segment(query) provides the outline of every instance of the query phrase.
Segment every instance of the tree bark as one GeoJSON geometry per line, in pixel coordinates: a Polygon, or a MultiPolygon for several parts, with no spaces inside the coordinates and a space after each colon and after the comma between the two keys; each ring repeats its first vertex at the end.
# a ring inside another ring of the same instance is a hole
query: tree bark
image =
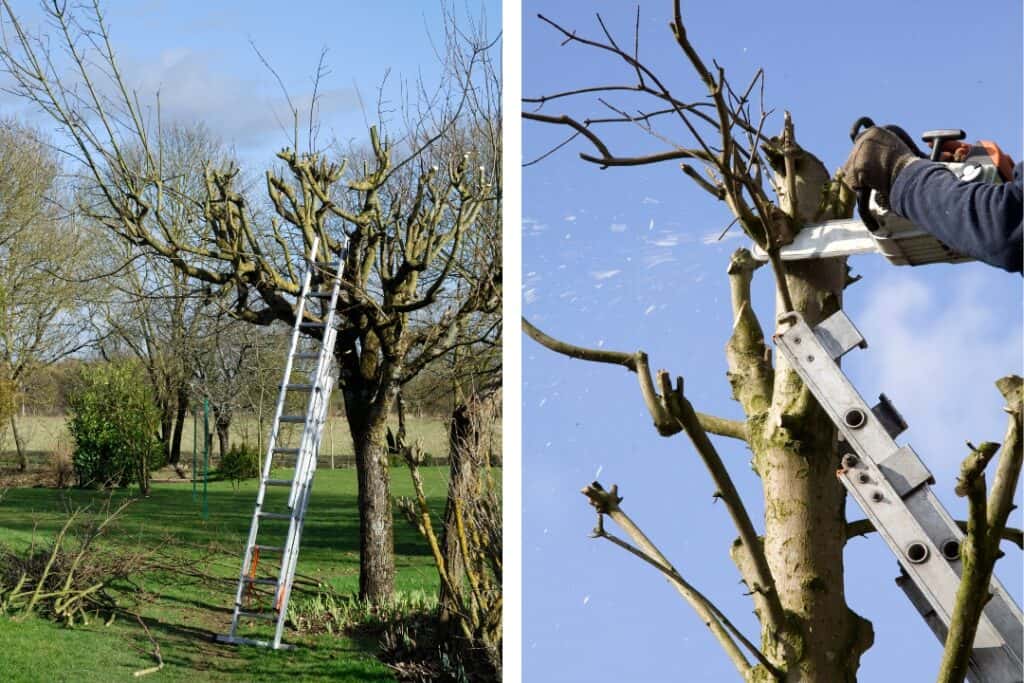
{"type": "Polygon", "coordinates": [[[173,428],[175,416],[175,412],[174,403],[169,399],[157,399],[157,403],[160,413],[160,426],[159,437],[164,453],[165,460],[171,462],[171,456],[173,436],[173,428]]]}
{"type": "MultiPolygon", "coordinates": [[[[463,402],[453,409],[449,437],[449,462],[450,474],[442,537],[442,551],[447,571],[452,583],[458,586],[462,583],[465,571],[462,554],[459,547],[456,519],[455,501],[471,499],[476,478],[471,449],[475,448],[477,437],[469,407],[463,402]]],[[[455,600],[443,582],[439,594],[440,613],[439,618],[439,628],[443,639],[452,621],[452,613],[456,606],[455,600]]]]}
{"type": "Polygon", "coordinates": [[[181,453],[181,446],[185,420],[188,408],[188,398],[187,393],[183,390],[179,390],[177,397],[177,403],[176,412],[167,464],[173,466],[177,465],[180,461],[181,453]]]}
{"type": "Polygon", "coordinates": [[[355,453],[358,487],[358,502],[360,517],[360,597],[376,605],[390,600],[393,596],[395,572],[393,528],[387,444],[386,445],[387,412],[356,388],[343,387],[347,419],[352,436],[355,453]]]}
{"type": "MultiPolygon", "coordinates": [[[[784,608],[791,617],[783,634],[763,633],[765,652],[787,672],[787,681],[855,681],[861,654],[873,644],[872,625],[848,608],[845,602],[843,552],[845,541],[845,491],[834,474],[840,466],[836,428],[783,357],[776,358],[772,403],[753,445],[754,465],[762,479],[765,502],[765,551],[784,608]]],[[[788,263],[786,278],[794,309],[802,314],[809,325],[814,325],[839,309],[846,276],[845,260],[836,259],[807,263],[788,263]]]]}
{"type": "Polygon", "coordinates": [[[18,457],[18,471],[23,472],[27,470],[28,464],[27,454],[23,440],[17,429],[16,411],[11,413],[10,422],[12,433],[18,457]]]}
{"type": "Polygon", "coordinates": [[[226,456],[229,446],[229,431],[231,420],[231,416],[224,411],[214,408],[215,422],[215,430],[218,438],[219,454],[221,461],[226,456]]]}

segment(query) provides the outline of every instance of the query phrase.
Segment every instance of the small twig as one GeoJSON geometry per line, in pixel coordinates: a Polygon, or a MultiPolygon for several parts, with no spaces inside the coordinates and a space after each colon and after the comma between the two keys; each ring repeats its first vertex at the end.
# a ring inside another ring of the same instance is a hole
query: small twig
{"type": "Polygon", "coordinates": [[[133,677],[141,677],[161,670],[164,665],[159,645],[151,633],[141,616],[135,613],[136,619],[143,629],[147,637],[153,646],[152,655],[157,662],[156,666],[134,672],[133,677]]]}

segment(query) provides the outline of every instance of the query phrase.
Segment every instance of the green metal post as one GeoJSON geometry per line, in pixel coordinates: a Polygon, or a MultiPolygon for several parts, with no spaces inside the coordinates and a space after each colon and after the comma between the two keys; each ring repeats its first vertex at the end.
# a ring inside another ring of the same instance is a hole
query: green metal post
{"type": "Polygon", "coordinates": [[[192,490],[193,502],[197,502],[198,498],[196,473],[197,467],[198,433],[198,414],[197,406],[192,405],[193,431],[192,467],[191,469],[192,485],[192,490]]]}
{"type": "Polygon", "coordinates": [[[208,466],[212,440],[209,428],[209,406],[208,399],[204,399],[204,447],[203,470],[203,484],[202,517],[205,521],[209,516],[207,491],[208,475],[208,466]]]}

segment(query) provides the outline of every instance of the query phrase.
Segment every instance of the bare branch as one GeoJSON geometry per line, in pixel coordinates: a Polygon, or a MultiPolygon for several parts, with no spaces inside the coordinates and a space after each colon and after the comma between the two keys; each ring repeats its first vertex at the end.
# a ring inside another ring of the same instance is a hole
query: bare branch
{"type": "Polygon", "coordinates": [[[608,492],[597,482],[593,482],[581,491],[598,511],[598,524],[594,531],[595,537],[604,537],[659,569],[698,615],[714,636],[744,678],[751,667],[730,633],[737,634],[748,648],[759,655],[767,663],[766,658],[722,616],[720,611],[707,598],[688,583],[649,539],[619,507],[618,487],[614,484],[608,492]],[[638,547],[633,546],[603,531],[603,515],[608,516],[623,529],[638,547]]]}
{"type": "MultiPolygon", "coordinates": [[[[550,350],[579,360],[620,365],[637,374],[642,396],[656,427],[662,436],[670,436],[680,431],[678,420],[673,416],[672,407],[664,402],[663,396],[672,396],[671,391],[659,395],[651,377],[647,355],[642,350],[631,354],[622,352],[576,346],[549,336],[523,318],[522,322],[524,331],[533,339],[550,350]]],[[[704,430],[717,435],[744,440],[747,440],[745,423],[702,413],[697,413],[699,422],[704,430]]]]}
{"type": "Polygon", "coordinates": [[[990,497],[986,495],[984,469],[1000,446],[987,442],[974,449],[964,462],[956,490],[957,494],[968,498],[967,534],[961,547],[962,572],[937,679],[938,683],[960,683],[966,677],[976,632],[985,606],[990,598],[990,586],[995,564],[1001,555],[998,544],[1003,535],[1007,518],[1013,506],[1012,500],[1020,475],[1022,456],[1021,428],[1022,412],[1022,378],[1013,374],[995,383],[1009,404],[1005,409],[1009,416],[1006,436],[990,497]]]}

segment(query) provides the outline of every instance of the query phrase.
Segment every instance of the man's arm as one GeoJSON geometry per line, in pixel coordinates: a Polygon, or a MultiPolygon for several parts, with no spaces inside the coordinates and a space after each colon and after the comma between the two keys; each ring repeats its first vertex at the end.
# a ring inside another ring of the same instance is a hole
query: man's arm
{"type": "Polygon", "coordinates": [[[892,185],[890,204],[893,211],[927,230],[956,251],[1011,272],[1022,272],[1022,255],[1024,251],[1022,234],[1022,163],[1015,167],[1013,181],[999,185],[961,182],[943,164],[917,159],[901,170],[892,185]]]}

